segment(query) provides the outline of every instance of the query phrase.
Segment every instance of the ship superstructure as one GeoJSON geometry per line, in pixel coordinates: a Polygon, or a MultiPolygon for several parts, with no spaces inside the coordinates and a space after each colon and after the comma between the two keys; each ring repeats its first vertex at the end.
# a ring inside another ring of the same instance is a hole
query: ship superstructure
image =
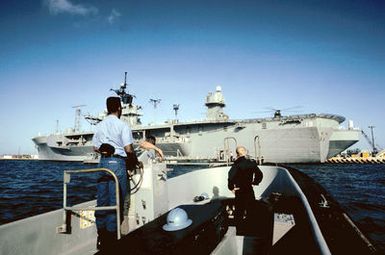
{"type": "MultiPolygon", "coordinates": [[[[217,87],[215,93],[209,93],[205,100],[206,112],[206,119],[197,121],[181,122],[176,119],[168,121],[162,124],[142,125],[140,118],[142,114],[140,113],[141,107],[133,103],[134,96],[126,91],[126,78],[118,90],[112,90],[121,98],[123,110],[121,119],[127,122],[132,128],[134,138],[138,142],[149,135],[156,136],[157,144],[163,151],[167,160],[208,161],[223,161],[230,160],[235,153],[235,147],[240,144],[249,149],[249,154],[254,156],[257,160],[274,163],[310,163],[323,162],[348,148],[359,140],[360,130],[350,125],[346,128],[340,127],[346,118],[332,114],[309,114],[282,116],[278,109],[272,118],[238,119],[231,119],[224,113],[225,101],[221,87],[217,87]]],[[[33,138],[38,150],[40,160],[85,161],[95,159],[97,155],[93,152],[92,141],[93,132],[82,132],[70,129],[68,133],[57,133],[46,136],[39,136],[33,138]]],[[[87,120],[95,124],[103,119],[106,114],[105,112],[97,117],[86,116],[87,120]]]]}

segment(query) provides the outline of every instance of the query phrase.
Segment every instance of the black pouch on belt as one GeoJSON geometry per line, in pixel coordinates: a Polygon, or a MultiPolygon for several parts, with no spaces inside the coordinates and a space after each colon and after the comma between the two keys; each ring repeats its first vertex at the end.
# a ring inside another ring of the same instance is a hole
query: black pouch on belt
{"type": "Polygon", "coordinates": [[[112,145],[105,143],[103,143],[99,148],[99,152],[100,152],[102,156],[109,157],[113,155],[115,151],[115,149],[112,145]]]}

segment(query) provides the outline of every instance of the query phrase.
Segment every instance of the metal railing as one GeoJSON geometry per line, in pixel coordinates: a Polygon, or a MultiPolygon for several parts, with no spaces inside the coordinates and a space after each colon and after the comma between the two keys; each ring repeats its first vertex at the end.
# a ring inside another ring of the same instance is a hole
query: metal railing
{"type": "Polygon", "coordinates": [[[235,149],[237,146],[237,141],[235,137],[225,137],[224,140],[224,154],[226,161],[228,167],[231,157],[230,152],[230,148],[229,141],[232,140],[233,140],[235,144],[235,149]]]}
{"type": "Polygon", "coordinates": [[[109,169],[105,168],[92,168],[94,169],[74,170],[68,170],[64,171],[63,192],[63,210],[64,208],[63,220],[64,224],[58,228],[58,233],[69,233],[70,225],[70,219],[66,213],[76,211],[83,211],[112,210],[116,210],[117,226],[117,238],[119,239],[121,238],[120,227],[120,212],[119,189],[119,182],[114,172],[109,169]],[[67,206],[67,185],[71,180],[71,174],[79,174],[88,173],[101,172],[102,171],[109,173],[114,179],[115,183],[115,187],[116,205],[112,206],[83,207],[75,206],[67,206]]]}
{"type": "Polygon", "coordinates": [[[254,138],[254,146],[255,158],[257,161],[259,166],[260,164],[261,166],[262,161],[261,163],[261,150],[260,139],[259,135],[256,135],[254,138]]]}

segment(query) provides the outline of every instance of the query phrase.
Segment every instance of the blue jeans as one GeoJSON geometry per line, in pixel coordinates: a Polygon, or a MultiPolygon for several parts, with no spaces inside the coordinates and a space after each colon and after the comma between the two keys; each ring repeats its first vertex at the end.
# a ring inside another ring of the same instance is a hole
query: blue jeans
{"type": "MultiPolygon", "coordinates": [[[[100,168],[105,168],[109,169],[114,172],[118,179],[119,183],[119,197],[121,217],[121,222],[123,219],[122,215],[123,209],[123,200],[129,190],[129,185],[127,181],[127,175],[125,163],[125,160],[121,158],[110,157],[108,158],[101,158],[99,165],[100,168]]],[[[113,178],[108,172],[103,172],[99,174],[97,186],[97,206],[112,206],[116,205],[115,186],[115,182],[113,178]]],[[[101,210],[95,212],[96,223],[98,230],[105,229],[110,232],[117,232],[117,218],[115,210],[101,210]]]]}

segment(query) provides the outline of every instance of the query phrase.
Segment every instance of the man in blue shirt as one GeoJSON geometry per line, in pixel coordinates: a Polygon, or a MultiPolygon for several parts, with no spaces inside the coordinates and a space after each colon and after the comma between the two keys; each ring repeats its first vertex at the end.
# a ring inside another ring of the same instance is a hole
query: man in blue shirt
{"type": "MultiPolygon", "coordinates": [[[[120,119],[122,112],[121,102],[119,97],[110,97],[106,99],[108,115],[103,121],[98,124],[97,129],[92,139],[95,151],[101,153],[101,157],[99,167],[109,169],[113,171],[117,177],[119,182],[119,198],[121,209],[123,213],[123,199],[129,191],[130,187],[129,183],[127,179],[127,174],[125,162],[126,157],[135,158],[136,156],[134,152],[132,132],[129,126],[120,119]]],[[[98,235],[98,248],[102,249],[108,247],[117,237],[116,212],[113,210],[99,210],[95,212],[98,235]]],[[[116,205],[115,183],[112,177],[108,173],[104,172],[99,175],[97,186],[97,206],[111,206],[116,205]]]]}

